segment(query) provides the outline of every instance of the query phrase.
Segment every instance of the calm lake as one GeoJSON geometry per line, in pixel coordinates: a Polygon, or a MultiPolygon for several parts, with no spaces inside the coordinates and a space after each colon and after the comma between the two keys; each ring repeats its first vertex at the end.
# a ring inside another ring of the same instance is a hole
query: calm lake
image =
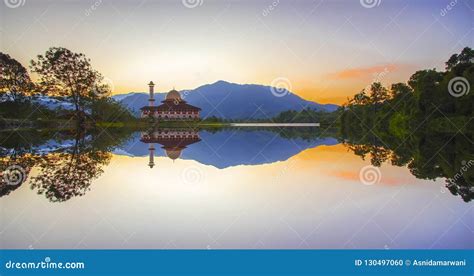
{"type": "Polygon", "coordinates": [[[466,202],[446,188],[446,178],[428,180],[413,172],[411,165],[396,166],[385,160],[380,167],[373,167],[369,158],[363,159],[337,134],[312,128],[303,132],[285,132],[268,129],[229,128],[220,130],[161,129],[144,132],[120,132],[109,130],[83,134],[62,133],[51,135],[43,132],[2,134],[5,142],[0,147],[3,167],[19,166],[24,178],[18,185],[4,184],[1,189],[0,244],[2,248],[71,248],[75,249],[120,248],[218,249],[237,248],[327,249],[340,248],[474,248],[474,212],[471,202],[466,202]]]}

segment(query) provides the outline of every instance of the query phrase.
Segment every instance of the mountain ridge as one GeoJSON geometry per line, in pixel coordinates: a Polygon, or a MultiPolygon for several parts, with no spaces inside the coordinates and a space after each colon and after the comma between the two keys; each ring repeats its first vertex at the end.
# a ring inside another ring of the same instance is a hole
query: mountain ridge
{"type": "MultiPolygon", "coordinates": [[[[256,84],[238,84],[220,80],[213,83],[200,86],[194,89],[188,89],[180,91],[181,97],[190,104],[194,105],[201,108],[201,117],[204,118],[213,116],[228,119],[255,119],[270,118],[275,116],[284,111],[293,110],[299,111],[305,108],[308,108],[319,111],[330,112],[334,111],[340,106],[333,104],[322,104],[304,99],[288,90],[281,90],[276,94],[271,86],[267,86],[256,84]]],[[[139,116],[141,107],[148,105],[148,93],[144,92],[130,92],[111,96],[116,100],[128,108],[137,116],[139,116]]],[[[167,92],[155,92],[155,102],[158,103],[164,99],[167,92]]]]}

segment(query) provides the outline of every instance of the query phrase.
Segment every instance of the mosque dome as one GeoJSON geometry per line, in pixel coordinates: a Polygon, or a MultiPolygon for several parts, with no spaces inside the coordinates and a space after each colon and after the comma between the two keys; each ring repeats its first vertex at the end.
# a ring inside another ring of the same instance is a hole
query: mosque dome
{"type": "Polygon", "coordinates": [[[182,101],[182,99],[178,91],[177,91],[173,89],[174,90],[169,91],[166,96],[166,99],[164,100],[171,101],[182,101]]]}
{"type": "Polygon", "coordinates": [[[181,154],[181,149],[166,149],[166,154],[170,159],[175,160],[179,158],[181,154]]]}

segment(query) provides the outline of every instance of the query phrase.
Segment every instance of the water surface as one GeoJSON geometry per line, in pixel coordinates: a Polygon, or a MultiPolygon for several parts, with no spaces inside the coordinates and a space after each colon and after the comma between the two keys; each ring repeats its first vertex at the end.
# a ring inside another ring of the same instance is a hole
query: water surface
{"type": "Polygon", "coordinates": [[[51,137],[34,137],[38,144],[20,143],[21,139],[2,145],[3,161],[10,165],[13,161],[25,168],[26,179],[18,186],[2,186],[1,208],[0,241],[2,248],[281,248],[287,249],[310,248],[474,248],[474,214],[471,202],[466,202],[446,188],[446,179],[426,180],[415,177],[407,166],[398,167],[384,161],[379,169],[380,175],[375,183],[361,182],[361,170],[371,167],[371,159],[364,160],[335,134],[319,132],[314,135],[266,130],[232,128],[218,131],[178,130],[159,130],[121,134],[110,131],[77,135],[62,134],[51,137]]]}

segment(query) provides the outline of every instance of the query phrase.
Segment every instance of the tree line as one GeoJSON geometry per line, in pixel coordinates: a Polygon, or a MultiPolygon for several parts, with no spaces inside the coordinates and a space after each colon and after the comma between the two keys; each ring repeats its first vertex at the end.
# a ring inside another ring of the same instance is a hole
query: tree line
{"type": "Polygon", "coordinates": [[[406,83],[396,83],[387,88],[378,83],[373,83],[368,91],[364,90],[356,94],[344,104],[340,120],[341,138],[348,148],[363,159],[368,158],[374,166],[381,166],[385,161],[397,166],[406,166],[414,176],[418,178],[434,180],[441,177],[446,179],[446,186],[452,194],[461,196],[464,201],[471,201],[474,197],[474,169],[466,164],[474,164],[474,115],[474,94],[470,85],[474,85],[474,51],[466,47],[458,54],[452,55],[446,63],[445,71],[440,72],[433,69],[416,71],[406,83]]]}
{"type": "Polygon", "coordinates": [[[447,132],[468,131],[473,116],[474,104],[474,95],[470,84],[474,84],[474,50],[466,46],[461,53],[452,55],[446,63],[446,70],[439,72],[434,69],[421,70],[414,73],[406,83],[396,83],[387,88],[378,82],[372,84],[369,90],[365,89],[356,94],[343,105],[344,111],[341,117],[342,130],[348,132],[360,131],[362,129],[369,129],[375,132],[388,132],[393,135],[402,138],[420,129],[427,129],[438,132],[447,132]]]}
{"type": "Polygon", "coordinates": [[[27,69],[19,62],[7,54],[0,52],[1,77],[0,82],[0,104],[2,108],[1,115],[5,118],[21,118],[26,116],[34,118],[40,116],[55,119],[63,117],[67,119],[74,118],[79,125],[83,125],[88,121],[126,121],[134,119],[131,112],[109,97],[111,93],[111,88],[98,71],[92,68],[91,61],[83,53],[76,53],[62,47],[52,47],[43,54],[30,61],[30,71],[38,76],[34,82],[27,69]],[[43,95],[72,105],[72,112],[67,110],[58,110],[52,111],[42,105],[36,100],[43,95]]]}

